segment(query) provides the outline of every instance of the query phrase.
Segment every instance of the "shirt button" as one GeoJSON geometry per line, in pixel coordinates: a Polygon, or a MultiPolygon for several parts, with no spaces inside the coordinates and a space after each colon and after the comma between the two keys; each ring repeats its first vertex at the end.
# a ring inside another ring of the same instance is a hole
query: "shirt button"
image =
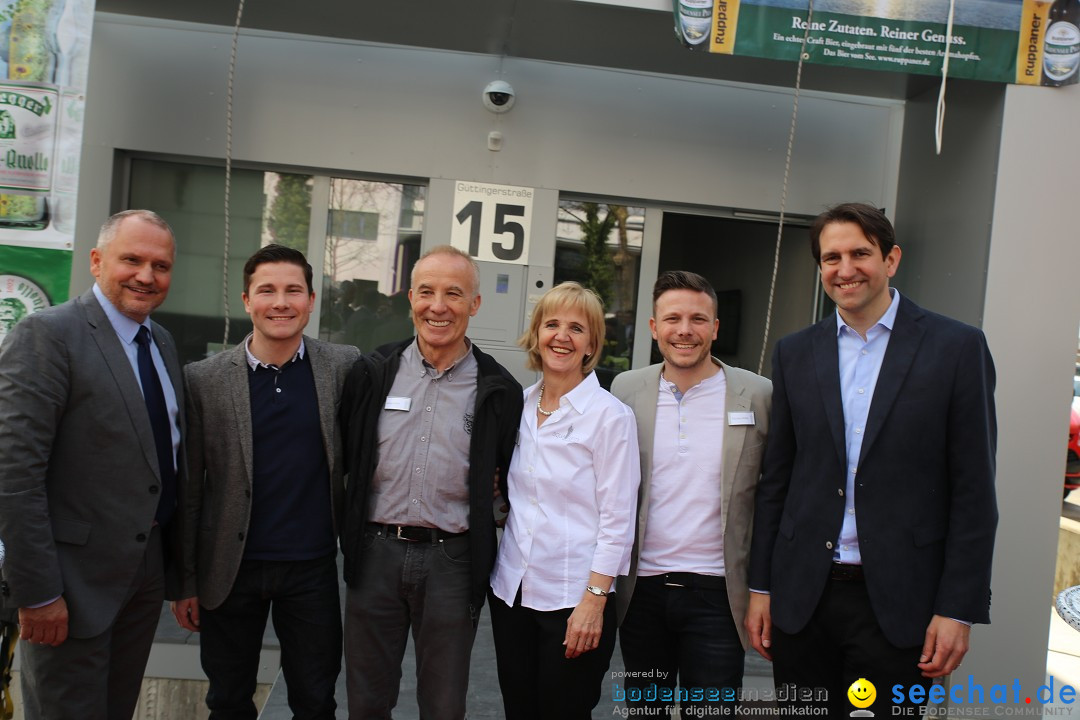
{"type": "Polygon", "coordinates": [[[530,499],[530,503],[534,505],[538,504],[537,503],[537,499],[535,497],[531,497],[530,499]]]}
{"type": "Polygon", "coordinates": [[[426,442],[427,439],[426,436],[423,436],[420,438],[421,442],[426,442]]]}
{"type": "Polygon", "coordinates": [[[277,393],[281,393],[282,391],[282,389],[280,388],[276,388],[275,391],[277,393]]]}
{"type": "Polygon", "coordinates": [[[414,472],[419,475],[422,471],[421,467],[416,467],[414,472]]]}
{"type": "Polygon", "coordinates": [[[845,545],[842,545],[841,548],[842,551],[847,551],[850,549],[849,546],[845,545]]]}
{"type": "Polygon", "coordinates": [[[140,533],[135,536],[136,541],[141,543],[146,541],[147,537],[145,533],[140,533]]]}
{"type": "Polygon", "coordinates": [[[244,539],[244,534],[245,533],[241,532],[239,533],[238,534],[238,540],[243,541],[244,539]]]}
{"type": "Polygon", "coordinates": [[[686,447],[680,447],[679,449],[679,453],[682,454],[686,454],[688,451],[686,447]]]}
{"type": "Polygon", "coordinates": [[[153,495],[154,495],[158,494],[159,490],[158,486],[154,485],[149,487],[149,493],[153,495]]]}
{"type": "Polygon", "coordinates": [[[847,511],[849,515],[855,515],[855,509],[853,508],[849,508],[847,511]]]}
{"type": "Polygon", "coordinates": [[[856,434],[861,434],[862,432],[862,428],[856,428],[855,431],[856,434]]]}
{"type": "Polygon", "coordinates": [[[685,433],[681,433],[680,435],[680,439],[686,439],[686,437],[685,433]]]}
{"type": "Polygon", "coordinates": [[[834,547],[832,542],[831,541],[827,541],[825,544],[826,548],[832,550],[833,548],[834,547]]]}
{"type": "Polygon", "coordinates": [[[418,504],[418,499],[414,498],[410,501],[413,505],[418,504]]]}
{"type": "Polygon", "coordinates": [[[865,389],[863,388],[859,388],[858,390],[858,394],[863,394],[865,393],[865,389]]]}
{"type": "Polygon", "coordinates": [[[431,412],[432,408],[429,406],[427,406],[426,409],[427,412],[431,412]]]}
{"type": "Polygon", "coordinates": [[[868,351],[864,349],[865,350],[862,350],[860,354],[864,356],[868,354],[868,351]]]}

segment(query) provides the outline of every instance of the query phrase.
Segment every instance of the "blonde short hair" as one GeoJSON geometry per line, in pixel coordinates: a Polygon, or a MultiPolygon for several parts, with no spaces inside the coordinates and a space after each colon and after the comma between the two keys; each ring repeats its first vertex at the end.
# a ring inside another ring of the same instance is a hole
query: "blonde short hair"
{"type": "Polygon", "coordinates": [[[605,326],[603,304],[599,296],[592,290],[584,287],[576,282],[568,281],[559,284],[548,291],[540,298],[533,310],[528,329],[518,340],[518,345],[527,351],[527,368],[534,371],[542,371],[541,355],[538,343],[538,331],[544,318],[561,309],[571,309],[579,311],[584,315],[589,326],[590,341],[594,350],[583,359],[582,371],[585,376],[593,371],[598,364],[605,340],[605,326]]]}

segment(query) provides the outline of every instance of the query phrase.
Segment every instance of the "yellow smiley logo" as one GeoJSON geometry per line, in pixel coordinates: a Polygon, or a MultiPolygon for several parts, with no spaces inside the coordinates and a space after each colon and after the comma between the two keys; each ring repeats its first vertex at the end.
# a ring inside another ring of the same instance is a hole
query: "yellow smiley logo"
{"type": "Polygon", "coordinates": [[[864,709],[873,704],[876,698],[876,688],[872,683],[864,678],[858,678],[849,688],[847,693],[850,703],[857,708],[864,709]]]}

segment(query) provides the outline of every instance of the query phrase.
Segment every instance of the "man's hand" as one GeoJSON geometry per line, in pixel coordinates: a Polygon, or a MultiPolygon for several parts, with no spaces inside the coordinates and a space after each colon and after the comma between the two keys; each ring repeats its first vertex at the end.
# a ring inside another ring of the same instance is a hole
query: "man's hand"
{"type": "Polygon", "coordinates": [[[765,659],[771,661],[772,657],[769,651],[771,644],[771,620],[770,605],[771,599],[769,595],[764,593],[751,592],[748,610],[744,620],[744,626],[748,633],[750,642],[753,648],[765,659]]]}
{"type": "Polygon", "coordinates": [[[502,499],[499,482],[501,474],[501,468],[497,468],[494,477],[493,500],[498,512],[502,514],[502,517],[497,517],[495,523],[496,527],[500,528],[504,527],[507,519],[507,514],[509,511],[509,505],[505,498],[502,499]],[[501,499],[503,504],[498,504],[501,499]]]}
{"type": "Polygon", "coordinates": [[[171,602],[170,607],[179,625],[184,629],[194,632],[200,632],[199,604],[197,597],[193,597],[171,602]]]}
{"type": "Polygon", "coordinates": [[[36,608],[20,608],[18,612],[21,639],[30,643],[45,644],[56,647],[63,643],[68,638],[68,610],[65,601],[62,596],[50,604],[36,608]]]}
{"type": "Polygon", "coordinates": [[[941,677],[949,674],[959,667],[969,648],[970,627],[958,621],[938,615],[934,615],[927,629],[922,653],[918,665],[924,677],[931,678],[941,677]]]}

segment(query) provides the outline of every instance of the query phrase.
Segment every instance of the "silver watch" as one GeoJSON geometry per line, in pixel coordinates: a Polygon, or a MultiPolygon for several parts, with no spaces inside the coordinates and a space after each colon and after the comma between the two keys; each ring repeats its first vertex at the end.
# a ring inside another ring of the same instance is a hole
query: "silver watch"
{"type": "Polygon", "coordinates": [[[597,586],[590,585],[585,588],[587,592],[597,596],[605,597],[608,595],[608,591],[606,591],[597,586]]]}

